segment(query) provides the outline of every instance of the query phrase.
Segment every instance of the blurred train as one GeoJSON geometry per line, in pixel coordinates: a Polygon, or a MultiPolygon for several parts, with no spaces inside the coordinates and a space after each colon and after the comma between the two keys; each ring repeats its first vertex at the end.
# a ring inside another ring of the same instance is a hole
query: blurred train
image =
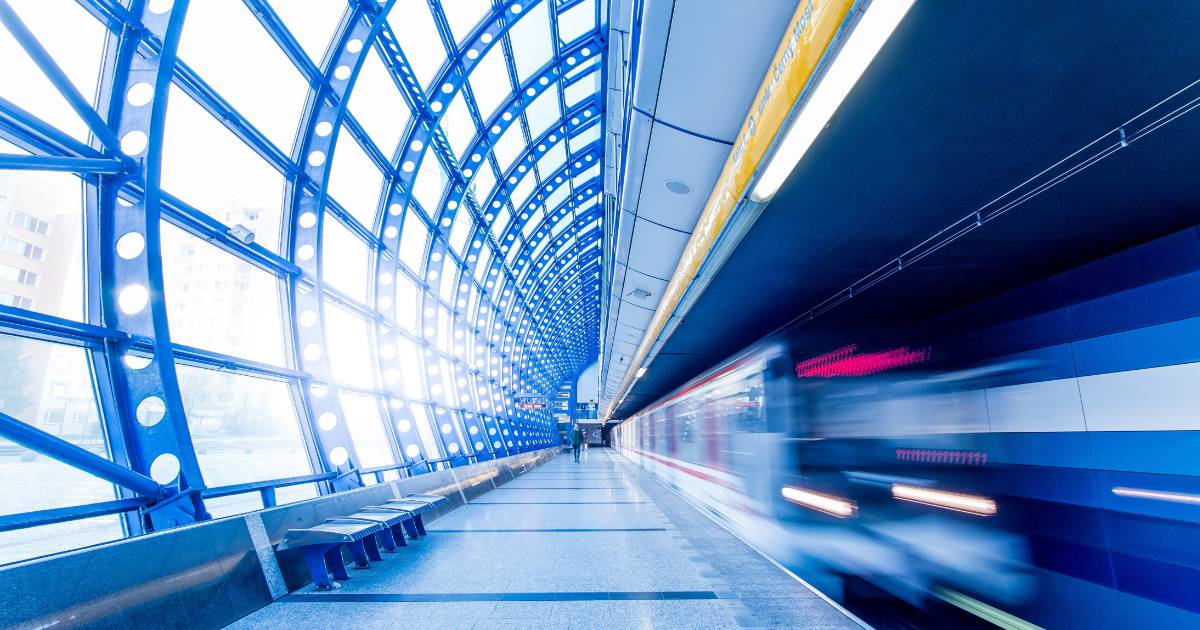
{"type": "Polygon", "coordinates": [[[1012,628],[1200,628],[1200,234],[1191,229],[901,331],[877,332],[866,341],[813,351],[802,329],[755,345],[621,423],[613,431],[614,446],[834,600],[857,604],[865,614],[881,601],[921,612],[916,627],[958,627],[967,619],[1012,628]]]}

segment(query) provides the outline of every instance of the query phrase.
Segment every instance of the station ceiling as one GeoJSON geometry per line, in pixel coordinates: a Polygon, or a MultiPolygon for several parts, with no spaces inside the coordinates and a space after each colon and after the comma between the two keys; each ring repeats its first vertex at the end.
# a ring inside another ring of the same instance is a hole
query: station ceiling
{"type": "Polygon", "coordinates": [[[917,2],[825,129],[612,417],[625,418],[748,344],[792,322],[796,337],[817,355],[868,330],[898,326],[952,309],[1200,222],[1200,181],[1194,175],[1200,156],[1200,117],[1194,114],[1200,76],[1200,13],[1192,3],[1179,1],[1138,5],[1113,0],[1085,4],[1031,2],[917,2]],[[855,295],[802,324],[796,320],[820,305],[842,301],[854,285],[855,295]],[[907,252],[912,263],[897,273],[877,273],[907,252]],[[935,248],[921,243],[961,230],[962,237],[935,248]],[[975,212],[992,219],[972,227],[975,212]]]}

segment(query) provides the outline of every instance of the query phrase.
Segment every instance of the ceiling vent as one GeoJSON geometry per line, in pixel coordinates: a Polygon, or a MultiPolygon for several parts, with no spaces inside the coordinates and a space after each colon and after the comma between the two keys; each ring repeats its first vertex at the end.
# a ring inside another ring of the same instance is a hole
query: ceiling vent
{"type": "Polygon", "coordinates": [[[692,188],[687,184],[683,182],[675,180],[666,180],[664,186],[668,192],[681,196],[687,196],[692,192],[692,188]]]}

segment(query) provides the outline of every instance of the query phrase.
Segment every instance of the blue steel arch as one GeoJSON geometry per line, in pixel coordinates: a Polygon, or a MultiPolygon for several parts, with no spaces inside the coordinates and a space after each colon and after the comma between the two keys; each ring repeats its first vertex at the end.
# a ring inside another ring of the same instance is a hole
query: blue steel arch
{"type": "MultiPolygon", "coordinates": [[[[568,43],[559,39],[558,16],[581,0],[499,0],[458,45],[441,2],[427,3],[447,58],[428,85],[421,86],[408,59],[424,52],[404,46],[387,20],[397,1],[349,0],[322,59],[312,59],[267,0],[243,0],[245,7],[303,78],[309,89],[293,147],[278,147],[200,73],[175,57],[188,9],[187,0],[164,4],[134,0],[129,8],[107,0],[76,0],[107,29],[106,57],[96,97],[79,94],[6,0],[0,0],[0,18],[87,125],[92,140],[82,143],[0,95],[0,137],[29,154],[0,155],[0,169],[72,172],[86,184],[86,321],[78,322],[0,304],[0,334],[81,346],[91,359],[94,392],[113,463],[78,452],[20,419],[0,413],[0,435],[119,485],[114,502],[61,508],[39,515],[0,515],[0,532],[50,522],[122,513],[126,535],[209,518],[204,498],[258,491],[265,506],[274,504],[276,486],[314,482],[322,493],[357,487],[369,473],[380,481],[391,469],[412,473],[550,446],[558,439],[549,410],[516,410],[511,397],[525,391],[548,395],[595,359],[599,328],[599,250],[580,255],[599,240],[600,209],[592,192],[579,201],[574,178],[602,160],[602,140],[571,151],[574,136],[603,126],[603,62],[584,72],[571,71],[604,54],[606,35],[597,2],[592,29],[568,43]],[[170,336],[159,232],[162,220],[275,277],[284,287],[285,361],[277,366],[182,344],[170,336]],[[220,488],[206,487],[176,375],[177,363],[287,382],[314,475],[220,488]],[[174,86],[283,177],[285,185],[279,251],[237,238],[226,224],[160,188],[165,118],[174,86]],[[404,358],[392,351],[371,353],[373,388],[339,383],[328,356],[326,309],[334,304],[364,321],[375,348],[414,343],[422,366],[440,366],[437,376],[422,373],[420,398],[397,373],[404,358]],[[413,116],[390,156],[346,107],[365,59],[377,53],[413,116]],[[341,143],[356,142],[384,177],[373,219],[367,226],[329,194],[329,177],[341,143]],[[325,283],[326,228],[334,220],[364,243],[370,255],[365,303],[325,283]],[[395,466],[365,468],[338,394],[342,391],[373,398],[395,466]],[[520,84],[508,32],[542,5],[549,15],[550,60],[520,84]],[[469,79],[475,67],[496,47],[502,48],[511,94],[484,120],[469,79]],[[461,95],[477,132],[462,155],[455,155],[442,125],[452,100],[461,95]],[[421,323],[415,332],[398,323],[393,286],[399,274],[414,281],[421,323]],[[426,208],[413,196],[421,169],[438,161],[447,178],[436,207],[426,208]],[[534,139],[525,110],[548,89],[555,91],[561,115],[534,139]],[[404,223],[420,220],[429,234],[418,270],[400,262],[404,223]],[[514,125],[525,147],[503,173],[493,152],[496,142],[514,125]],[[497,180],[485,200],[469,191],[482,164],[494,170],[497,180]],[[537,158],[558,142],[567,158],[553,173],[541,173],[537,158]],[[597,81],[596,93],[569,107],[565,90],[583,80],[597,81]],[[118,239],[136,231],[145,247],[133,257],[116,256],[118,239]],[[431,419],[436,451],[409,429],[421,414],[431,419]],[[471,222],[461,254],[449,245],[458,214],[471,222]],[[139,406],[151,399],[162,406],[160,421],[139,423],[139,406]],[[510,199],[525,176],[535,185],[520,209],[510,199]],[[132,133],[144,134],[146,147],[128,156],[121,141],[132,133]],[[135,104],[126,92],[145,82],[153,92],[149,102],[135,104]],[[507,207],[511,218],[504,230],[492,230],[496,207],[507,207]],[[546,199],[560,186],[570,193],[555,209],[544,208],[546,199]],[[450,298],[435,274],[453,273],[450,298]],[[554,236],[551,229],[567,214],[574,220],[554,236]],[[525,225],[539,208],[543,216],[535,225],[525,225]]],[[[593,177],[579,187],[598,191],[601,183],[593,177]]]]}

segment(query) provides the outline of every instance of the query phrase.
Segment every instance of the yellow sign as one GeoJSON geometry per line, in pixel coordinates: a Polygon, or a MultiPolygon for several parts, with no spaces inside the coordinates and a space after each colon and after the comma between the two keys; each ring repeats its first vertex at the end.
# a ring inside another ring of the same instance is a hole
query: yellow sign
{"type": "MultiPolygon", "coordinates": [[[[744,196],[749,182],[782,127],[796,100],[809,82],[820,61],[850,12],[855,0],[803,0],[797,8],[765,78],[762,82],[729,156],[641,342],[617,395],[623,394],[633,383],[634,366],[641,365],[736,207],[744,196]]],[[[608,413],[616,409],[614,403],[608,413]]]]}

